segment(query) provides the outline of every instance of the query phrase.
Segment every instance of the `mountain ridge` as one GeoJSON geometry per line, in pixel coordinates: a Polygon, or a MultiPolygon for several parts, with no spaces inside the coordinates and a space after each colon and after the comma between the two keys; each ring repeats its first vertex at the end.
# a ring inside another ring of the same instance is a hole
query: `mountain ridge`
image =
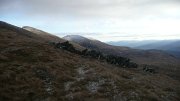
{"type": "Polygon", "coordinates": [[[167,53],[163,52],[164,51],[154,50],[146,50],[148,51],[144,50],[136,49],[125,47],[117,46],[113,46],[96,40],[91,40],[87,38],[81,36],[71,35],[73,36],[69,35],[62,38],[64,39],[75,42],[87,48],[99,50],[105,53],[119,55],[130,57],[132,58],[133,55],[137,55],[138,57],[138,53],[139,54],[143,56],[143,53],[145,56],[147,52],[147,55],[154,52],[154,54],[156,53],[164,55],[166,57],[168,57],[175,60],[175,58],[167,53]]]}

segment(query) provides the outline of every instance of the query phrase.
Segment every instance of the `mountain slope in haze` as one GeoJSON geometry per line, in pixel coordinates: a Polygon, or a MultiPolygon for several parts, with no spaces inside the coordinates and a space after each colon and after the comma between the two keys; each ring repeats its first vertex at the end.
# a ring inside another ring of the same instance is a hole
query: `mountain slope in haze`
{"type": "Polygon", "coordinates": [[[68,40],[69,40],[69,41],[78,43],[79,44],[82,46],[86,47],[87,48],[99,50],[98,49],[100,50],[106,48],[110,48],[108,49],[114,50],[118,48],[119,50],[124,51],[128,50],[130,48],[126,47],[122,47],[120,48],[116,47],[112,47],[112,46],[105,43],[101,42],[97,40],[94,40],[83,37],[79,35],[68,35],[62,38],[68,40]]]}
{"type": "Polygon", "coordinates": [[[180,48],[180,44],[179,46],[180,41],[178,40],[158,40],[160,41],[156,41],[151,43],[147,43],[144,45],[140,45],[135,47],[137,48],[148,49],[157,49],[168,50],[172,49],[173,50],[179,50],[180,48]]]}
{"type": "Polygon", "coordinates": [[[114,41],[108,42],[106,43],[117,46],[124,46],[133,48],[147,50],[151,49],[162,50],[173,55],[174,55],[174,56],[179,58],[180,56],[180,41],[178,40],[144,40],[140,41],[119,41],[113,42],[114,41]]]}
{"type": "Polygon", "coordinates": [[[141,46],[152,43],[157,42],[156,40],[145,40],[141,41],[131,40],[126,40],[122,41],[110,41],[105,43],[116,46],[122,46],[134,48],[140,46],[141,46]]]}
{"type": "Polygon", "coordinates": [[[140,45],[134,48],[142,49],[146,49],[145,50],[149,49],[153,49],[162,50],[167,52],[177,57],[180,57],[180,41],[178,40],[162,40],[164,41],[160,41],[156,42],[143,45],[140,45]]]}
{"type": "Polygon", "coordinates": [[[164,74],[159,73],[155,74],[150,74],[138,69],[126,69],[117,67],[113,65],[110,65],[105,62],[101,62],[91,58],[85,58],[79,55],[60,49],[56,48],[52,45],[46,42],[43,38],[38,36],[38,35],[18,27],[8,24],[4,22],[0,22],[0,83],[0,100],[3,101],[70,101],[125,101],[129,100],[140,101],[179,101],[180,97],[180,84],[178,80],[175,80],[169,77],[164,74]]]}
{"type": "MultiPolygon", "coordinates": [[[[119,55],[132,58],[132,59],[137,60],[139,57],[139,61],[142,57],[143,58],[146,60],[149,58],[151,62],[155,59],[156,59],[155,62],[158,59],[164,60],[165,62],[169,62],[170,60],[177,62],[176,58],[175,58],[172,56],[162,51],[154,50],[147,50],[147,51],[136,49],[126,47],[116,46],[109,45],[105,43],[101,42],[97,40],[92,40],[81,36],[75,35],[69,35],[62,38],[64,39],[75,42],[79,44],[84,47],[92,49],[95,49],[101,51],[105,53],[119,55]]],[[[143,61],[141,62],[145,62],[147,61],[143,61]]]]}

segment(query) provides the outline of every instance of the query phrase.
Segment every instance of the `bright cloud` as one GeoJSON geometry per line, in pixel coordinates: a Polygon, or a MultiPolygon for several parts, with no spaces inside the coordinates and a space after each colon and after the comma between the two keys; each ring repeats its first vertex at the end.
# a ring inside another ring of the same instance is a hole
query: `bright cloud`
{"type": "Polygon", "coordinates": [[[180,32],[179,28],[180,24],[180,0],[0,0],[0,19],[7,22],[20,26],[28,25],[34,27],[44,30],[51,33],[59,33],[55,35],[63,36],[61,33],[74,33],[97,39],[104,41],[117,40],[132,40],[155,39],[180,39],[180,32]],[[92,34],[85,34],[90,33],[92,34]]]}

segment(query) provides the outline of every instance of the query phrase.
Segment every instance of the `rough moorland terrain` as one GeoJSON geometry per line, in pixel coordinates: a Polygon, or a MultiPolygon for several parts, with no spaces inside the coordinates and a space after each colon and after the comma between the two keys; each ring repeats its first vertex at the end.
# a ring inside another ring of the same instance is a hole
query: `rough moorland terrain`
{"type": "Polygon", "coordinates": [[[47,39],[42,37],[35,33],[30,32],[21,28],[16,27],[0,21],[0,100],[3,101],[180,101],[180,85],[179,81],[172,78],[162,73],[153,73],[144,71],[139,68],[123,68],[115,65],[109,64],[105,61],[100,61],[96,59],[82,56],[62,49],[54,47],[47,39]]]}

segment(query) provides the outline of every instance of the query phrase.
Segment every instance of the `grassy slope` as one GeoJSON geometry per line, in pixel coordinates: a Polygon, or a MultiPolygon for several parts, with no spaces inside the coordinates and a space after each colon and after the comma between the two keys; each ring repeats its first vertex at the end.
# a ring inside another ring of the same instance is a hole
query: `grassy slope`
{"type": "Polygon", "coordinates": [[[165,73],[170,76],[176,79],[179,79],[180,77],[180,60],[176,58],[169,54],[162,51],[156,50],[144,50],[134,49],[126,47],[116,46],[109,45],[105,43],[101,42],[97,40],[92,40],[81,36],[75,35],[68,35],[63,38],[79,44],[84,47],[101,51],[102,52],[108,54],[113,54],[122,56],[130,58],[130,59],[136,63],[140,64],[141,65],[147,64],[149,65],[153,65],[160,68],[158,68],[156,69],[160,71],[158,72],[162,72],[165,73]]]}
{"type": "Polygon", "coordinates": [[[165,75],[161,74],[149,74],[145,73],[140,70],[136,69],[125,69],[116,67],[103,62],[98,61],[93,59],[85,58],[75,54],[73,54],[63,50],[55,48],[42,40],[38,40],[34,37],[25,36],[13,30],[1,27],[0,30],[0,82],[0,100],[5,101],[42,101],[47,100],[52,101],[73,100],[101,101],[116,100],[120,100],[125,101],[130,100],[157,101],[155,100],[165,101],[163,100],[172,101],[176,101],[180,100],[179,96],[180,96],[179,82],[170,78],[165,75]]]}
{"type": "MultiPolygon", "coordinates": [[[[38,36],[42,38],[47,40],[49,42],[64,42],[68,40],[65,40],[56,36],[51,34],[47,32],[45,32],[41,30],[31,27],[27,26],[23,27],[23,29],[24,29],[31,32],[36,34],[38,36]]],[[[84,47],[80,46],[80,45],[73,42],[70,43],[73,44],[73,45],[76,49],[81,50],[81,51],[85,49],[84,47]]]]}

